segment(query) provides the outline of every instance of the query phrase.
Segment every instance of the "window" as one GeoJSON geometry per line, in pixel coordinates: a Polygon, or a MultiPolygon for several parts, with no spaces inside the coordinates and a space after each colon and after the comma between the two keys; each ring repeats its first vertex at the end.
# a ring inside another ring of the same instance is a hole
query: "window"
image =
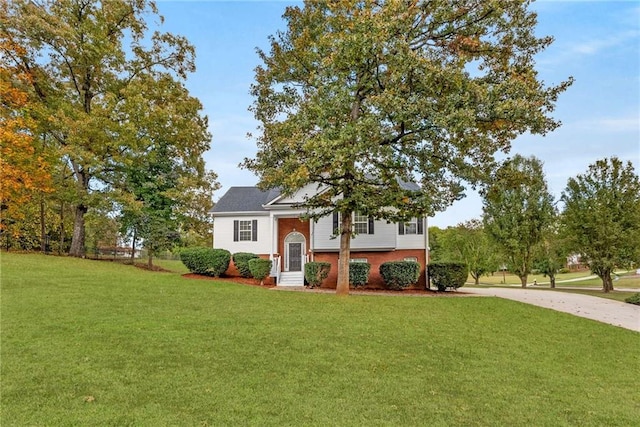
{"type": "Polygon", "coordinates": [[[252,229],[251,224],[252,226],[251,221],[244,220],[240,220],[242,221],[239,221],[239,236],[238,240],[241,241],[251,241],[252,229]]]}
{"type": "Polygon", "coordinates": [[[349,260],[351,261],[349,262],[354,263],[367,263],[368,261],[368,259],[366,258],[353,258],[349,260]]]}
{"type": "Polygon", "coordinates": [[[257,241],[257,220],[234,220],[234,241],[257,241]]]}
{"type": "Polygon", "coordinates": [[[406,257],[405,256],[404,261],[416,262],[418,261],[417,257],[406,257]]]}
{"type": "Polygon", "coordinates": [[[417,231],[417,220],[418,219],[414,218],[410,221],[405,223],[405,234],[418,234],[417,231]]]}
{"type": "MultiPolygon", "coordinates": [[[[353,214],[352,227],[354,234],[374,234],[374,221],[373,217],[368,217],[357,212],[353,214]]],[[[340,225],[341,217],[338,212],[333,212],[333,231],[334,235],[340,235],[340,225]]]]}
{"type": "Polygon", "coordinates": [[[398,235],[420,235],[424,234],[424,218],[414,218],[409,221],[405,222],[398,222],[398,235]]]}
{"type": "Polygon", "coordinates": [[[353,226],[355,234],[369,234],[369,221],[368,217],[356,212],[354,215],[353,226]]]}

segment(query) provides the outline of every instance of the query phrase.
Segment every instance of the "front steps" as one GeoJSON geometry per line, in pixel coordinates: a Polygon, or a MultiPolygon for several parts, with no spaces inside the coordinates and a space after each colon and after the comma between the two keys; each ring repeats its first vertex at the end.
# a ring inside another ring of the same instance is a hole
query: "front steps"
{"type": "Polygon", "coordinates": [[[280,272],[280,279],[277,284],[277,286],[287,287],[288,286],[304,286],[304,276],[302,272],[280,272]]]}

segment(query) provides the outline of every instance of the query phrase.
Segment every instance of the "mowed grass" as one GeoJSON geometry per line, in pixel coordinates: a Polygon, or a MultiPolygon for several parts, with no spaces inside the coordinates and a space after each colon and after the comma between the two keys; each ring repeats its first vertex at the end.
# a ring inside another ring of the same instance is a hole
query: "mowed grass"
{"type": "Polygon", "coordinates": [[[425,297],[352,296],[345,298],[309,292],[286,292],[205,280],[188,280],[175,273],[156,273],[108,262],[3,253],[1,257],[1,425],[112,425],[116,426],[297,425],[387,426],[392,425],[534,425],[633,426],[640,417],[637,382],[640,373],[640,334],[586,319],[510,301],[483,297],[425,297]]]}

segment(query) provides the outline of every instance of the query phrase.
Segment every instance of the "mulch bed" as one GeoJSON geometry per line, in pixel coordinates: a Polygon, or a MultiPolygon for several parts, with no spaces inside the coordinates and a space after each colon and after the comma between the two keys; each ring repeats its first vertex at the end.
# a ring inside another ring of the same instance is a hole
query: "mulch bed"
{"type": "MultiPolygon", "coordinates": [[[[474,294],[468,293],[461,291],[453,291],[439,292],[435,290],[417,289],[407,289],[400,291],[382,289],[366,288],[350,289],[350,294],[359,295],[396,295],[413,296],[446,297],[469,296],[477,296],[474,294]]],[[[208,276],[191,273],[181,275],[187,279],[204,280],[212,280],[257,287],[272,288],[276,287],[273,283],[272,278],[265,279],[265,285],[260,286],[258,281],[252,278],[232,277],[224,277],[216,278],[208,276]]],[[[294,291],[324,293],[332,293],[336,289],[328,288],[317,288],[313,289],[307,288],[289,288],[283,287],[277,289],[294,291]]]]}

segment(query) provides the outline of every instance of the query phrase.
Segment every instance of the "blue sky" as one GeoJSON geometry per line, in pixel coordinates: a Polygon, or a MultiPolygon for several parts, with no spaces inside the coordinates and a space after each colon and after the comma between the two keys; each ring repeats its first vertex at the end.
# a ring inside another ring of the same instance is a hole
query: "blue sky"
{"type": "MultiPolygon", "coordinates": [[[[575,82],[559,99],[554,117],[562,121],[561,127],[545,137],[524,135],[514,141],[511,154],[533,155],[544,161],[546,177],[551,191],[558,199],[569,177],[587,172],[588,165],[601,158],[614,156],[633,162],[636,172],[640,173],[640,4],[635,1],[554,1],[544,0],[533,3],[532,8],[538,12],[537,35],[553,35],[555,43],[535,59],[540,78],[548,84],[556,84],[573,75],[575,82]]],[[[248,109],[252,103],[249,88],[254,78],[254,69],[260,62],[256,53],[256,47],[268,49],[268,37],[286,26],[281,17],[287,5],[299,3],[288,1],[160,1],[158,7],[165,20],[161,30],[184,35],[195,46],[197,71],[188,77],[187,86],[191,93],[203,103],[213,137],[211,148],[204,156],[208,168],[216,172],[222,187],[213,198],[217,200],[231,186],[256,185],[257,177],[237,165],[246,157],[252,157],[256,151],[255,141],[247,137],[247,133],[255,132],[257,124],[248,109]]],[[[466,197],[430,220],[430,225],[444,227],[482,216],[482,201],[476,193],[470,189],[466,197]]]]}

